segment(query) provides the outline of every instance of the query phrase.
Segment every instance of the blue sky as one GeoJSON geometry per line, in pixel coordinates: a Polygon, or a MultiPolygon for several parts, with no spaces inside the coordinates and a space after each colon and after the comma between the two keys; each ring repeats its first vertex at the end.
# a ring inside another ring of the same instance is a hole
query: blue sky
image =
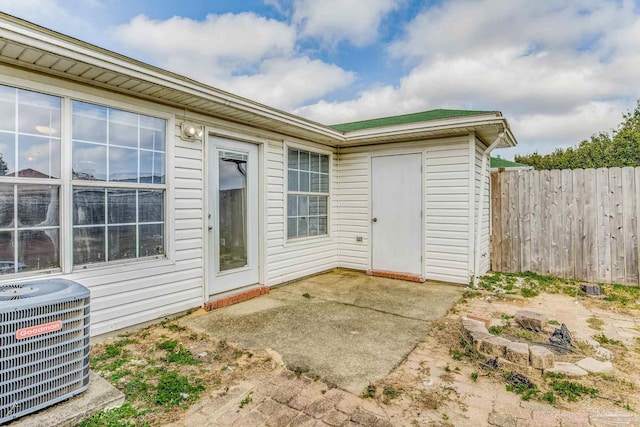
{"type": "Polygon", "coordinates": [[[235,0],[231,1],[109,0],[0,0],[0,10],[15,16],[249,98],[327,124],[441,108],[499,110],[508,117],[519,143],[518,148],[499,152],[509,159],[516,153],[550,152],[559,147],[573,146],[594,133],[614,129],[640,96],[640,0],[420,0],[235,0]]]}

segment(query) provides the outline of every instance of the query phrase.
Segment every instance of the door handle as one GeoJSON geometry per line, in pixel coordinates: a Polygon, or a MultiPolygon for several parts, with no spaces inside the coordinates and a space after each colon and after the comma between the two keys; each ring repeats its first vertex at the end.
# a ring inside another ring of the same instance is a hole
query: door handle
{"type": "Polygon", "coordinates": [[[373,218],[372,219],[373,224],[374,223],[378,221],[379,220],[375,217],[373,218]]]}

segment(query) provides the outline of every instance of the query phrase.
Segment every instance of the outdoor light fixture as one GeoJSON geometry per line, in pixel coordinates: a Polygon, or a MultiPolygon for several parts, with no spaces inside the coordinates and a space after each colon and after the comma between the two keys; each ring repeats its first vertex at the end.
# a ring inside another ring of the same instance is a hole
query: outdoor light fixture
{"type": "Polygon", "coordinates": [[[200,140],[202,139],[204,132],[202,126],[197,125],[192,123],[183,122],[181,126],[182,139],[191,141],[200,140]]]}

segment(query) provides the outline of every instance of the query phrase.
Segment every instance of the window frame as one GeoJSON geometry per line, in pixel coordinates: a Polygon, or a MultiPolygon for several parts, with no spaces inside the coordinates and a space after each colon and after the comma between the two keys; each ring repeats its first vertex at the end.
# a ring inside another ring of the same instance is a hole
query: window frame
{"type": "Polygon", "coordinates": [[[49,274],[70,274],[88,270],[111,269],[115,268],[121,272],[174,264],[175,260],[174,229],[175,213],[170,207],[170,201],[174,199],[174,189],[173,180],[175,141],[173,129],[176,120],[171,108],[155,104],[149,101],[139,100],[135,105],[125,101],[122,95],[98,92],[86,92],[78,88],[63,87],[58,80],[46,77],[41,81],[34,81],[11,75],[2,75],[0,79],[0,84],[12,87],[61,98],[60,160],[61,176],[57,178],[42,179],[10,177],[0,176],[0,183],[13,184],[45,184],[58,186],[59,190],[59,267],[55,268],[0,275],[0,282],[12,281],[40,277],[49,274]],[[165,184],[139,183],[114,183],[107,181],[85,181],[72,179],[72,101],[84,102],[99,106],[152,117],[165,120],[165,184]],[[146,190],[164,190],[164,196],[164,250],[162,255],[142,257],[79,265],[73,265],[73,186],[146,190]]]}
{"type": "Polygon", "coordinates": [[[333,171],[333,152],[315,147],[289,142],[284,142],[283,165],[284,192],[283,205],[283,221],[284,225],[283,229],[284,233],[283,237],[285,246],[290,245],[303,244],[315,240],[330,240],[332,236],[331,218],[332,220],[332,191],[333,187],[332,183],[333,171]],[[327,232],[323,234],[292,237],[288,236],[288,201],[289,195],[299,195],[322,196],[327,198],[327,232]],[[328,192],[305,192],[289,190],[289,181],[288,176],[289,172],[288,159],[288,155],[290,149],[308,152],[314,154],[324,155],[328,157],[328,192]]]}

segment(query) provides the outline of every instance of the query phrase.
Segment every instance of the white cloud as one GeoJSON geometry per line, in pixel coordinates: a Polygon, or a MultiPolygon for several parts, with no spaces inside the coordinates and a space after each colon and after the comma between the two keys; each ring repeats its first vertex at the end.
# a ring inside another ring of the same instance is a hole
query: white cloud
{"type": "Polygon", "coordinates": [[[214,66],[206,72],[219,75],[247,67],[251,67],[265,58],[286,55],[293,51],[295,43],[295,30],[283,22],[258,16],[252,13],[209,15],[202,21],[176,16],[166,20],[153,20],[143,15],[139,15],[126,24],[115,28],[113,32],[115,38],[129,48],[151,56],[157,61],[174,65],[184,72],[189,63],[205,60],[214,66]]]}
{"type": "Polygon", "coordinates": [[[521,145],[516,150],[521,153],[534,151],[549,152],[559,146],[574,145],[598,131],[608,131],[620,122],[622,112],[633,107],[640,94],[637,77],[640,66],[640,20],[631,1],[580,1],[544,2],[487,0],[483,1],[453,0],[423,11],[407,24],[405,34],[388,47],[390,61],[404,61],[409,71],[395,84],[365,90],[352,100],[330,103],[323,101],[295,109],[298,114],[327,123],[335,123],[436,108],[457,108],[502,111],[508,118],[521,145]]]}
{"type": "Polygon", "coordinates": [[[287,59],[279,58],[263,61],[258,72],[252,75],[235,76],[222,84],[230,92],[242,95],[251,99],[284,109],[289,110],[311,98],[318,98],[340,87],[346,86],[354,79],[353,74],[345,71],[339,67],[305,57],[287,59]]]}
{"type": "Polygon", "coordinates": [[[384,16],[399,6],[399,0],[294,0],[292,21],[299,26],[302,36],[318,38],[328,45],[335,45],[345,39],[355,46],[362,47],[376,40],[380,23],[384,16]]]}
{"type": "Polygon", "coordinates": [[[300,104],[314,100],[350,83],[354,75],[337,66],[309,58],[296,52],[296,29],[284,22],[259,16],[251,13],[209,15],[202,21],[179,17],[173,17],[167,20],[152,20],[145,16],[137,16],[128,23],[114,29],[113,35],[126,47],[148,57],[160,66],[231,92],[283,109],[291,109],[300,104]]]}

